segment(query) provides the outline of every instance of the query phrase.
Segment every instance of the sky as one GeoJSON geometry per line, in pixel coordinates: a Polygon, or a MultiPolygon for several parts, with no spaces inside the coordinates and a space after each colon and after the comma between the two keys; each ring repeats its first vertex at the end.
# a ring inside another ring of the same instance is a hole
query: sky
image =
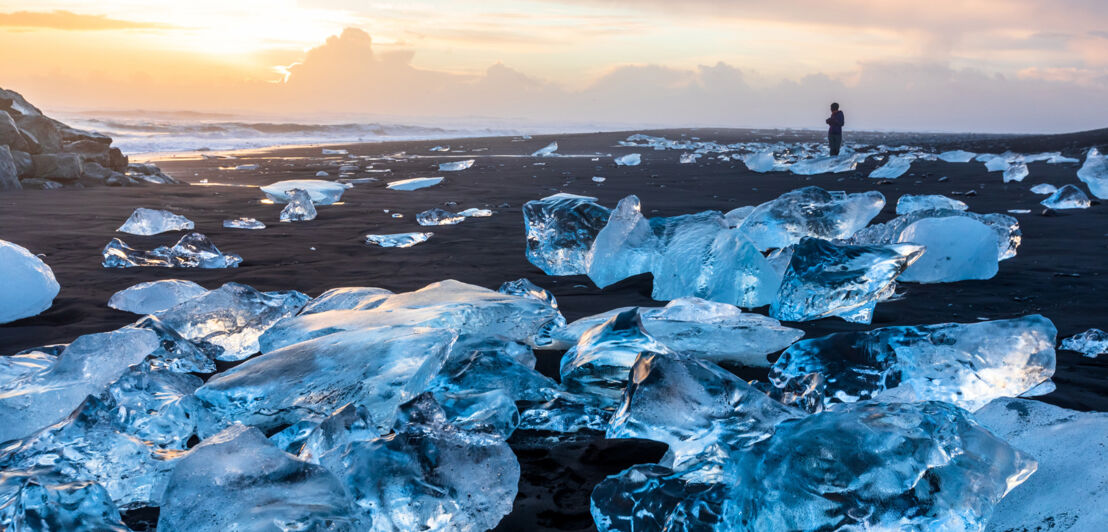
{"type": "Polygon", "coordinates": [[[772,127],[821,127],[829,102],[840,101],[852,128],[932,131],[1057,132],[1108,127],[1108,11],[1101,0],[775,0],[466,0],[96,0],[0,1],[0,87],[16,90],[47,111],[191,111],[277,119],[360,120],[509,120],[547,124],[772,127]]]}

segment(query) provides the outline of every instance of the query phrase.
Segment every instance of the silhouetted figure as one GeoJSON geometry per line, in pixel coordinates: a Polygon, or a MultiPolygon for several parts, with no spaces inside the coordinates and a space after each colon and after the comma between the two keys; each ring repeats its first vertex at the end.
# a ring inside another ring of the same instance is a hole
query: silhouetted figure
{"type": "Polygon", "coordinates": [[[835,156],[839,155],[842,143],[842,129],[845,123],[844,113],[840,111],[838,103],[832,103],[830,107],[831,111],[831,116],[825,121],[829,126],[828,137],[829,141],[830,155],[835,156]]]}

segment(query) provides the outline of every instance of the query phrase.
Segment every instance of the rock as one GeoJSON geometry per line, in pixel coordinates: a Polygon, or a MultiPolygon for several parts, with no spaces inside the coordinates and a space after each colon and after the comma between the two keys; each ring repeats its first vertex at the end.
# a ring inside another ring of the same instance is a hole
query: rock
{"type": "Polygon", "coordinates": [[[40,114],[41,115],[24,115],[15,119],[17,124],[25,139],[31,144],[29,151],[33,153],[56,153],[62,150],[62,139],[54,121],[40,114]]]}
{"type": "Polygon", "coordinates": [[[118,148],[110,148],[108,152],[109,156],[109,160],[108,167],[116,171],[123,171],[129,166],[129,158],[121,152],[118,148]]]}
{"type": "Polygon", "coordinates": [[[115,172],[107,168],[96,162],[85,162],[83,165],[83,173],[82,177],[103,183],[107,178],[112,176],[115,172]]]}
{"type": "Polygon", "coordinates": [[[102,165],[110,165],[109,146],[100,142],[86,139],[68,143],[63,145],[63,151],[78,154],[85,163],[92,162],[102,165]]]}
{"type": "Polygon", "coordinates": [[[49,190],[63,188],[62,184],[55,181],[37,178],[31,178],[29,179],[25,179],[21,181],[22,186],[24,189],[43,190],[49,190]]]}
{"type": "Polygon", "coordinates": [[[8,146],[0,145],[0,190],[20,190],[22,187],[18,178],[18,170],[14,159],[8,146]]]}
{"type": "Polygon", "coordinates": [[[12,149],[21,151],[26,150],[27,144],[20,132],[13,118],[6,112],[0,110],[0,145],[7,145],[12,149]]]}
{"type": "Polygon", "coordinates": [[[12,150],[11,153],[16,166],[18,175],[22,178],[33,177],[34,165],[30,154],[24,151],[12,150]]]}
{"type": "Polygon", "coordinates": [[[56,153],[32,155],[35,177],[66,181],[75,181],[80,178],[83,172],[83,166],[80,158],[77,154],[56,153]]]}

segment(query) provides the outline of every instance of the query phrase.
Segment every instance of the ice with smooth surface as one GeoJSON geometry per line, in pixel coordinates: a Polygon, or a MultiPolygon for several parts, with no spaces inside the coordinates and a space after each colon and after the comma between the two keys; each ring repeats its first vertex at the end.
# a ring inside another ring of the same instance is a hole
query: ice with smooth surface
{"type": "Polygon", "coordinates": [[[653,339],[645,330],[636,308],[613,316],[605,322],[584,333],[576,344],[562,356],[560,367],[561,382],[570,392],[588,394],[613,407],[617,404],[626,386],[630,369],[639,355],[645,352],[667,351],[666,347],[653,339]]]}
{"type": "Polygon", "coordinates": [[[322,466],[301,461],[277,448],[257,429],[236,425],[203,441],[178,461],[169,480],[159,514],[158,531],[202,531],[221,532],[231,530],[359,530],[355,507],[339,479],[322,466]]]}
{"type": "Polygon", "coordinates": [[[1022,240],[1022,232],[1017,219],[1011,216],[997,213],[981,214],[965,211],[939,209],[914,211],[884,223],[871,225],[860,230],[848,241],[853,244],[893,244],[899,242],[901,235],[905,229],[918,221],[926,218],[967,217],[978,221],[990,227],[997,234],[998,256],[1000,260],[1005,260],[1016,256],[1018,247],[1022,240]]]}
{"type": "Polygon", "coordinates": [[[1029,171],[1025,163],[1017,163],[1009,166],[1003,173],[1003,179],[1005,183],[1012,182],[1018,182],[1022,181],[1029,175],[1029,171]]]}
{"type": "Polygon", "coordinates": [[[389,248],[393,247],[400,248],[408,248],[429,240],[435,234],[432,232],[410,232],[408,233],[386,234],[369,234],[365,235],[365,243],[368,245],[375,245],[380,247],[389,248]]]}
{"type": "Polygon", "coordinates": [[[611,214],[610,210],[596,203],[597,198],[561,193],[538,200],[528,201],[523,207],[524,224],[526,235],[526,255],[529,261],[549,275],[572,275],[588,273],[587,257],[594,240],[607,223],[611,214]]]}
{"type": "Polygon", "coordinates": [[[557,141],[554,141],[546,146],[532,153],[532,157],[548,157],[557,155],[558,145],[557,141]]]}
{"type": "Polygon", "coordinates": [[[1082,166],[1077,173],[1077,177],[1088,186],[1091,193],[1098,198],[1103,199],[1108,199],[1108,158],[1100,153],[1098,149],[1094,147],[1087,152],[1086,158],[1082,166]]]}
{"type": "Polygon", "coordinates": [[[910,169],[911,163],[915,160],[915,156],[908,154],[903,155],[893,155],[888,158],[884,165],[872,171],[869,175],[870,178],[881,179],[895,179],[905,174],[910,169]]]}
{"type": "Polygon", "coordinates": [[[280,222],[286,222],[309,221],[316,218],[317,212],[309,193],[303,190],[297,189],[287,190],[286,194],[289,198],[287,203],[280,213],[280,222]]]}
{"type": "Polygon", "coordinates": [[[6,323],[39,314],[49,308],[61,289],[51,268],[38,257],[22,246],[0,239],[0,324],[6,323]]]}
{"type": "Polygon", "coordinates": [[[1039,314],[1019,318],[964,324],[954,323],[880,328],[871,331],[838,333],[823,337],[798,342],[785,351],[770,370],[770,381],[790,397],[790,402],[815,410],[835,404],[871,399],[888,402],[944,401],[972,411],[997,398],[1018,396],[1050,378],[1055,370],[1055,326],[1039,314]]]}
{"type": "Polygon", "coordinates": [[[462,171],[471,168],[476,162],[473,158],[468,160],[465,160],[441,163],[438,166],[439,171],[462,171]]]}
{"type": "Polygon", "coordinates": [[[96,483],[89,481],[74,481],[56,473],[48,466],[39,466],[24,470],[6,470],[0,473],[0,528],[7,530],[61,530],[79,532],[127,532],[131,530],[122,523],[119,511],[104,488],[96,483]]]}
{"type": "Polygon", "coordinates": [[[941,160],[951,163],[966,163],[971,161],[978,154],[962,150],[953,150],[940,153],[937,157],[941,160]]]}
{"type": "Polygon", "coordinates": [[[1091,199],[1078,187],[1071,184],[1067,184],[1057,190],[1049,197],[1041,201],[1040,204],[1051,209],[1057,210],[1074,209],[1083,209],[1091,207],[1091,199]]]}
{"type": "Polygon", "coordinates": [[[423,177],[421,178],[413,178],[389,182],[386,187],[392,190],[409,191],[426,188],[440,184],[445,179],[442,177],[423,177]]]}
{"type": "Polygon", "coordinates": [[[924,218],[909,225],[900,233],[899,242],[925,246],[924,253],[899,276],[900,282],[941,283],[974,280],[991,279],[998,271],[998,245],[996,232],[981,222],[968,217],[947,217],[943,218],[924,218]]]}
{"type": "Polygon", "coordinates": [[[1006,157],[993,155],[989,159],[985,161],[986,170],[989,172],[996,172],[1000,171],[1006,173],[1011,166],[1006,157]]]}
{"type": "Polygon", "coordinates": [[[773,171],[777,169],[777,162],[773,150],[766,150],[759,152],[753,153],[743,156],[742,160],[749,170],[760,173],[764,173],[773,171]]]}
{"type": "Polygon", "coordinates": [[[151,314],[162,311],[195,297],[205,294],[209,291],[193,281],[174,279],[162,280],[140,283],[115,293],[109,299],[108,306],[115,309],[138,314],[151,314]]]}
{"type": "Polygon", "coordinates": [[[460,223],[465,220],[466,216],[439,208],[434,208],[421,212],[416,215],[417,223],[422,226],[454,225],[460,223]]]}
{"type": "Polygon", "coordinates": [[[172,247],[161,246],[151,251],[141,251],[130,247],[118,238],[113,238],[105,247],[102,252],[103,257],[102,266],[110,268],[151,267],[215,269],[238,267],[243,258],[235,254],[223,253],[202,233],[189,233],[183,237],[172,247]]]}
{"type": "Polygon", "coordinates": [[[876,303],[891,296],[895,286],[892,281],[924,253],[923,247],[911,244],[896,244],[880,246],[858,246],[837,244],[814,238],[804,238],[795,248],[775,299],[770,308],[770,316],[783,321],[805,321],[835,316],[857,323],[870,323],[876,303]]]}
{"type": "Polygon", "coordinates": [[[701,154],[697,153],[684,153],[680,155],[679,162],[681,164],[691,164],[696,163],[701,156],[701,154]]]}
{"type": "Polygon", "coordinates": [[[638,166],[641,162],[641,154],[635,153],[631,153],[614,158],[614,161],[617,166],[638,166]]]}
{"type": "Polygon", "coordinates": [[[828,173],[840,173],[856,170],[858,163],[858,154],[844,154],[837,156],[827,156],[817,157],[800,160],[788,167],[789,171],[798,175],[814,175],[828,173]]]}
{"type": "Polygon", "coordinates": [[[490,209],[469,208],[457,213],[467,218],[472,218],[491,217],[493,213],[490,209]]]}
{"type": "Polygon", "coordinates": [[[340,200],[342,195],[347,189],[352,188],[350,184],[324,180],[309,180],[291,180],[281,181],[260,188],[268,198],[277,203],[286,203],[291,199],[290,191],[297,189],[306,191],[315,205],[330,205],[340,200]]]}
{"type": "Polygon", "coordinates": [[[693,297],[674,299],[662,308],[644,308],[639,310],[646,332],[656,340],[672,351],[719,363],[737,364],[753,367],[769,367],[767,355],[781,350],[793,343],[804,335],[803,331],[783,326],[777,320],[754,313],[745,312],[733,305],[709,301],[693,297]]]}
{"type": "Polygon", "coordinates": [[[1043,195],[1051,195],[1059,189],[1053,185],[1045,183],[1042,183],[1031,187],[1030,192],[1043,195]]]}
{"type": "Polygon", "coordinates": [[[783,248],[795,244],[805,237],[828,239],[841,239],[848,238],[867,224],[881,211],[885,204],[885,197],[877,191],[849,194],[842,192],[831,192],[812,186],[791,191],[758,206],[744,219],[738,229],[760,250],[783,248]]]}
{"type": "Polygon", "coordinates": [[[499,293],[532,299],[547,305],[555,316],[545,323],[538,332],[533,335],[531,343],[537,346],[549,346],[553,341],[551,335],[556,331],[565,327],[567,323],[564,317],[558,308],[558,304],[555,297],[551,292],[536,285],[526,278],[514,280],[503,283],[498,289],[499,293]]]}
{"type": "Polygon", "coordinates": [[[165,210],[161,210],[142,208],[137,208],[117,231],[136,235],[149,236],[171,231],[192,230],[195,226],[194,222],[184,217],[165,210]]]}
{"type": "Polygon", "coordinates": [[[943,195],[920,195],[904,194],[897,200],[896,211],[896,215],[904,215],[916,211],[924,210],[943,209],[964,211],[968,209],[968,205],[961,201],[953,199],[943,195]]]}
{"type": "Polygon", "coordinates": [[[651,271],[657,256],[662,251],[661,244],[647,220],[642,216],[640,202],[638,196],[630,195],[620,200],[607,222],[597,234],[585,258],[586,270],[589,277],[599,288],[603,288],[629,277],[651,271]]]}
{"type": "Polygon", "coordinates": [[[323,312],[331,310],[367,310],[375,308],[381,304],[390,296],[395,294],[391,291],[383,288],[369,287],[341,287],[327,290],[318,297],[312,300],[300,310],[299,315],[304,315],[323,312]]]}
{"type": "Polygon", "coordinates": [[[262,222],[250,217],[239,217],[239,218],[224,220],[223,223],[223,227],[226,228],[255,230],[265,229],[266,225],[262,222]]]}
{"type": "Polygon", "coordinates": [[[1080,352],[1086,357],[1091,358],[1095,358],[1101,354],[1108,353],[1108,333],[1100,329],[1095,328],[1091,328],[1083,332],[1063,340],[1060,345],[1060,349],[1080,352]]]}

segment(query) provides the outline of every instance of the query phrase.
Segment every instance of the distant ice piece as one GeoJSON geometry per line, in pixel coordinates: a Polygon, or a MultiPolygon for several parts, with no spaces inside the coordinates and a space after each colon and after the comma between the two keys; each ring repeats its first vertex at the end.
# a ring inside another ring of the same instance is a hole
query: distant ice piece
{"type": "Polygon", "coordinates": [[[250,217],[239,217],[239,218],[224,220],[223,225],[224,228],[244,229],[255,230],[265,229],[266,225],[262,222],[250,217]]]}
{"type": "Polygon", "coordinates": [[[924,218],[909,225],[900,233],[899,242],[922,245],[925,249],[921,257],[908,267],[899,277],[902,282],[941,283],[969,280],[990,279],[998,273],[998,245],[996,232],[981,222],[968,217],[945,217],[941,218],[924,218]]]}
{"type": "Polygon", "coordinates": [[[475,160],[469,159],[470,160],[465,160],[450,162],[440,163],[438,167],[440,171],[462,171],[471,168],[475,164],[475,160]]]}
{"type": "Polygon", "coordinates": [[[1088,186],[1091,193],[1098,198],[1103,199],[1108,199],[1108,158],[1101,154],[1098,149],[1094,147],[1089,150],[1082,166],[1077,173],[1078,178],[1088,186]]]}
{"type": "Polygon", "coordinates": [[[641,154],[635,153],[631,153],[614,158],[614,161],[617,166],[638,166],[641,162],[641,154]]]}
{"type": "Polygon", "coordinates": [[[137,235],[147,236],[167,232],[194,229],[195,223],[184,217],[165,210],[161,210],[142,208],[137,208],[121,227],[116,231],[137,235]]]}
{"type": "Polygon", "coordinates": [[[958,210],[963,211],[968,210],[968,205],[961,201],[953,199],[943,195],[920,195],[904,194],[899,199],[896,206],[896,215],[904,215],[914,211],[924,210],[941,209],[958,210]]]}
{"type": "Polygon", "coordinates": [[[558,145],[557,141],[554,141],[546,146],[532,153],[532,157],[548,157],[557,155],[558,145]]]}
{"type": "Polygon", "coordinates": [[[448,145],[437,145],[429,149],[429,151],[434,152],[446,152],[450,151],[450,146],[448,145]]]}
{"type": "Polygon", "coordinates": [[[115,293],[109,298],[108,306],[115,309],[138,314],[152,314],[170,308],[187,300],[204,294],[209,291],[193,281],[174,279],[140,283],[115,293]]]}
{"type": "Polygon", "coordinates": [[[1050,196],[1040,202],[1040,204],[1051,209],[1057,210],[1072,209],[1083,209],[1091,207],[1091,200],[1081,189],[1072,184],[1067,184],[1057,190],[1050,196]]]}
{"type": "Polygon", "coordinates": [[[348,150],[344,149],[332,149],[322,148],[322,155],[347,155],[349,154],[348,150]]]}
{"type": "Polygon", "coordinates": [[[408,248],[428,240],[435,234],[432,232],[411,232],[409,233],[385,234],[369,234],[365,235],[365,243],[368,245],[375,245],[381,247],[387,247],[408,248]]]}
{"type": "Polygon", "coordinates": [[[434,208],[416,214],[416,219],[420,226],[425,226],[455,225],[465,220],[466,216],[439,208],[434,208]]]}
{"type": "Polygon", "coordinates": [[[407,191],[416,190],[433,186],[440,184],[445,179],[442,177],[423,177],[421,178],[414,178],[389,182],[386,187],[393,190],[407,191]]]}
{"type": "Polygon", "coordinates": [[[740,232],[760,250],[779,249],[795,244],[805,237],[828,239],[846,239],[867,225],[885,206],[885,197],[877,191],[849,194],[842,192],[831,192],[812,186],[791,191],[758,206],[745,217],[739,227],[740,232]]]}
{"type": "Polygon", "coordinates": [[[1058,190],[1055,186],[1047,183],[1043,183],[1031,187],[1030,192],[1037,194],[1048,195],[1052,194],[1058,190]]]}
{"type": "MultiPolygon", "coordinates": [[[[989,155],[989,159],[984,160],[987,172],[1007,172],[1011,165],[1005,156],[989,155]]],[[[981,155],[977,158],[980,159],[981,155]]]]}
{"type": "Polygon", "coordinates": [[[915,156],[910,154],[893,155],[888,158],[884,165],[872,171],[869,175],[870,178],[881,179],[895,179],[903,175],[910,169],[911,163],[915,160],[915,156]]]}
{"type": "Polygon", "coordinates": [[[861,229],[848,240],[853,244],[889,244],[899,242],[901,233],[909,226],[918,221],[926,218],[967,217],[985,224],[997,234],[998,254],[999,260],[1006,260],[1016,256],[1018,248],[1022,240],[1022,233],[1017,219],[1011,216],[997,213],[981,214],[965,211],[939,209],[914,211],[884,223],[872,225],[861,229]]]}
{"type": "Polygon", "coordinates": [[[57,473],[52,467],[44,465],[24,470],[7,470],[0,477],[0,528],[7,530],[38,530],[101,531],[122,532],[130,530],[123,523],[118,509],[105,489],[97,483],[85,480],[77,481],[57,473]]]}
{"type": "Polygon", "coordinates": [[[215,269],[236,267],[243,261],[240,256],[233,254],[223,254],[205,235],[198,233],[190,233],[182,237],[172,248],[161,246],[151,251],[136,250],[126,245],[122,240],[115,238],[105,246],[102,252],[103,257],[102,266],[110,268],[149,267],[190,268],[215,269]]]}
{"type": "Polygon", "coordinates": [[[594,182],[598,183],[602,183],[606,181],[606,178],[597,176],[594,176],[590,179],[594,182]]]}
{"type": "Polygon", "coordinates": [[[491,217],[493,213],[491,210],[487,209],[474,208],[469,208],[457,213],[467,218],[472,218],[491,217]]]}
{"type": "Polygon", "coordinates": [[[789,171],[798,175],[813,175],[827,173],[840,173],[856,170],[858,162],[858,154],[844,154],[837,156],[826,156],[804,159],[796,162],[788,167],[789,171]]]}
{"type": "Polygon", "coordinates": [[[683,153],[680,155],[679,162],[681,164],[691,164],[695,163],[702,155],[698,153],[683,153]]]}
{"type": "Polygon", "coordinates": [[[897,244],[882,246],[857,246],[836,244],[815,238],[804,238],[795,248],[776,297],[770,308],[770,316],[785,321],[805,321],[835,316],[857,323],[870,323],[876,303],[891,296],[895,286],[892,281],[923,254],[924,247],[911,244],[897,244]]]}
{"type": "Polygon", "coordinates": [[[1029,175],[1029,171],[1025,163],[1020,162],[1010,165],[1003,173],[1003,179],[1005,183],[1012,182],[1021,182],[1029,175]]]}
{"type": "Polygon", "coordinates": [[[292,180],[280,181],[260,188],[268,198],[277,203],[287,203],[290,199],[290,191],[296,189],[305,190],[315,205],[330,205],[340,200],[343,193],[353,185],[325,180],[292,180]]]}
{"type": "Polygon", "coordinates": [[[797,342],[784,352],[770,371],[770,381],[787,395],[787,402],[815,411],[834,404],[869,400],[905,402],[942,401],[973,411],[996,398],[1017,396],[1044,382],[1054,374],[1056,329],[1050,320],[1037,314],[1019,318],[964,324],[955,323],[881,328],[870,331],[841,333],[797,342]]]}
{"type": "Polygon", "coordinates": [[[308,192],[300,189],[292,189],[285,192],[289,198],[288,202],[282,210],[280,214],[280,222],[286,222],[309,221],[316,218],[317,212],[310,196],[308,192]]]}
{"type": "Polygon", "coordinates": [[[767,150],[749,154],[742,157],[742,160],[749,170],[760,173],[766,173],[777,169],[777,162],[773,150],[767,150]]]}
{"type": "Polygon", "coordinates": [[[1063,340],[1060,346],[1061,349],[1080,352],[1086,357],[1095,359],[1098,355],[1108,353],[1108,333],[1102,330],[1095,328],[1091,328],[1083,332],[1063,340]]]}
{"type": "Polygon", "coordinates": [[[37,315],[49,308],[60,290],[60,286],[55,277],[51,268],[28,250],[18,245],[4,240],[0,240],[0,324],[11,322],[20,319],[37,315]]]}
{"type": "Polygon", "coordinates": [[[978,154],[962,150],[954,150],[952,151],[948,151],[941,153],[937,156],[939,159],[949,163],[966,163],[971,161],[978,154]]]}
{"type": "Polygon", "coordinates": [[[587,273],[587,256],[594,240],[607,223],[611,214],[610,210],[596,203],[597,198],[561,193],[538,200],[528,201],[523,207],[523,212],[527,246],[526,255],[529,261],[549,275],[574,275],[587,273]]]}

